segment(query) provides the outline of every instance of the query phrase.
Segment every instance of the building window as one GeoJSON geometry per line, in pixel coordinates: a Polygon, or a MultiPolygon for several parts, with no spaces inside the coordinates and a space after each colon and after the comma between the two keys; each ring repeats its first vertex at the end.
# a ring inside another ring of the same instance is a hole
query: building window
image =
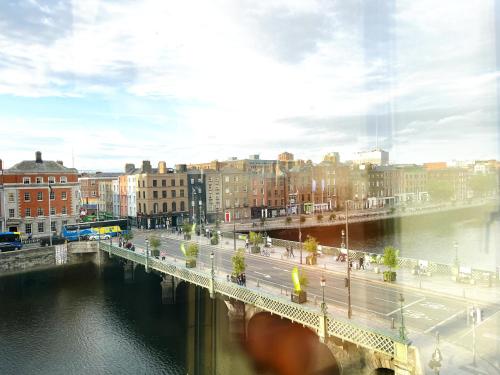
{"type": "Polygon", "coordinates": [[[56,210],[55,207],[51,207],[50,212],[51,215],[55,215],[56,214],[56,210]]]}
{"type": "Polygon", "coordinates": [[[24,195],[24,200],[25,202],[29,202],[30,200],[30,194],[29,192],[25,192],[24,195]]]}
{"type": "Polygon", "coordinates": [[[43,177],[36,177],[36,184],[42,184],[43,182],[43,177]]]}
{"type": "Polygon", "coordinates": [[[63,206],[61,212],[64,216],[65,214],[66,216],[67,212],[66,206],[63,206]]]}
{"type": "Polygon", "coordinates": [[[175,179],[171,179],[171,186],[176,186],[175,179]]]}
{"type": "Polygon", "coordinates": [[[162,193],[162,198],[167,198],[167,191],[163,190],[162,193]]]}
{"type": "Polygon", "coordinates": [[[168,209],[167,203],[163,203],[163,210],[162,210],[165,214],[167,211],[167,207],[168,209]]]}
{"type": "Polygon", "coordinates": [[[65,176],[61,176],[60,179],[60,183],[65,183],[63,184],[67,183],[67,177],[65,176]]]}
{"type": "Polygon", "coordinates": [[[143,193],[143,199],[145,199],[145,191],[141,192],[143,193]]]}
{"type": "Polygon", "coordinates": [[[23,177],[23,184],[30,184],[30,178],[28,177],[23,177]]]}
{"type": "Polygon", "coordinates": [[[25,216],[27,217],[31,217],[31,210],[30,208],[26,208],[25,211],[25,216]]]}
{"type": "Polygon", "coordinates": [[[43,208],[39,207],[37,209],[37,216],[43,216],[43,208]]]}
{"type": "Polygon", "coordinates": [[[185,203],[186,202],[182,201],[180,203],[180,211],[184,211],[185,209],[185,203]]]}
{"type": "Polygon", "coordinates": [[[64,226],[68,224],[68,220],[63,220],[62,223],[63,227],[64,226]]]}
{"type": "Polygon", "coordinates": [[[157,180],[153,180],[153,187],[157,187],[157,180]]]}
{"type": "Polygon", "coordinates": [[[175,190],[171,190],[171,196],[172,198],[176,198],[176,191],[175,190]]]}
{"type": "Polygon", "coordinates": [[[9,193],[8,196],[8,201],[9,203],[13,203],[14,201],[14,195],[13,193],[9,193]]]}
{"type": "Polygon", "coordinates": [[[51,230],[52,232],[56,232],[57,231],[56,227],[56,223],[57,222],[53,221],[51,223],[51,230]]]}
{"type": "Polygon", "coordinates": [[[153,191],[153,198],[156,199],[158,198],[158,191],[153,191]]]}
{"type": "Polygon", "coordinates": [[[165,187],[166,185],[167,187],[167,180],[161,180],[161,186],[165,187]]]}
{"type": "Polygon", "coordinates": [[[191,185],[195,184],[194,183],[194,178],[191,178],[190,181],[191,181],[191,185]]]}
{"type": "Polygon", "coordinates": [[[38,233],[44,233],[44,224],[43,222],[39,222],[37,226],[38,226],[38,233]]]}
{"type": "Polygon", "coordinates": [[[43,201],[43,192],[37,192],[37,201],[43,201]]]}
{"type": "Polygon", "coordinates": [[[28,224],[25,224],[25,233],[27,234],[31,234],[32,232],[32,225],[30,223],[26,223],[28,224]]]}
{"type": "Polygon", "coordinates": [[[180,190],[180,197],[184,197],[184,190],[182,190],[184,189],[180,190]]]}
{"type": "Polygon", "coordinates": [[[184,186],[184,181],[182,178],[180,181],[180,186],[184,186]]]}
{"type": "MultiPolygon", "coordinates": [[[[62,200],[66,200],[67,198],[67,193],[65,192],[61,192],[61,198],[62,200]]],[[[52,196],[51,199],[52,201],[52,196]]]]}
{"type": "Polygon", "coordinates": [[[92,197],[96,197],[96,192],[94,191],[92,191],[91,194],[92,197]]]}
{"type": "MultiPolygon", "coordinates": [[[[55,192],[51,190],[49,196],[50,194],[50,200],[55,200],[55,192]]],[[[65,191],[64,194],[66,194],[65,191]]],[[[64,199],[66,199],[65,197],[64,199]]]]}
{"type": "Polygon", "coordinates": [[[15,210],[13,209],[9,209],[9,218],[14,218],[15,214],[15,210]]]}
{"type": "Polygon", "coordinates": [[[176,208],[176,202],[172,202],[172,212],[176,212],[177,211],[176,208]]]}
{"type": "Polygon", "coordinates": [[[54,184],[55,182],[55,177],[53,176],[49,176],[48,179],[48,183],[50,184],[54,184]]]}

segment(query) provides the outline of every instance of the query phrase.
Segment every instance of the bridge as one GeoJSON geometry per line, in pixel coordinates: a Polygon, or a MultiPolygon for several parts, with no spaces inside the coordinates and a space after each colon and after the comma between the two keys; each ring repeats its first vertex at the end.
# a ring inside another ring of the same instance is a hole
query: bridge
{"type": "Polygon", "coordinates": [[[187,268],[183,263],[173,259],[162,260],[143,254],[125,249],[105,242],[99,242],[99,258],[103,257],[106,252],[110,258],[116,257],[125,263],[125,272],[133,266],[140,265],[145,267],[146,272],[153,271],[159,273],[163,278],[162,286],[169,295],[175,294],[170,288],[174,288],[179,281],[184,281],[208,290],[212,298],[219,295],[226,299],[226,303],[231,311],[234,302],[244,304],[246,311],[256,312],[265,311],[302,325],[316,332],[320,340],[327,345],[338,362],[348,361],[350,356],[355,352],[357,358],[363,357],[363,362],[367,364],[368,371],[383,368],[393,370],[395,374],[418,374],[422,372],[418,363],[418,351],[407,339],[403,339],[392,332],[361,325],[352,321],[333,316],[320,308],[293,303],[282,295],[268,292],[261,289],[238,285],[216,275],[213,264],[209,267],[187,268]]]}

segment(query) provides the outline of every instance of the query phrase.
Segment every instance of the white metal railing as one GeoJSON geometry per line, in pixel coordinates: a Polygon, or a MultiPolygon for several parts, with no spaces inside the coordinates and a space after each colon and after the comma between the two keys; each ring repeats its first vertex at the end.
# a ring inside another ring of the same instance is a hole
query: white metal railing
{"type": "MultiPolygon", "coordinates": [[[[319,332],[322,324],[323,314],[319,308],[301,305],[277,295],[256,288],[241,286],[214,275],[212,280],[212,273],[210,267],[203,270],[187,268],[182,264],[168,260],[161,260],[141,254],[103,242],[100,242],[100,249],[114,255],[146,266],[159,272],[170,275],[220,294],[255,306],[269,312],[311,328],[319,332]]],[[[326,334],[340,338],[370,350],[376,351],[394,357],[396,344],[410,345],[407,340],[402,340],[391,332],[387,332],[369,327],[358,325],[352,322],[326,314],[326,334]]]]}

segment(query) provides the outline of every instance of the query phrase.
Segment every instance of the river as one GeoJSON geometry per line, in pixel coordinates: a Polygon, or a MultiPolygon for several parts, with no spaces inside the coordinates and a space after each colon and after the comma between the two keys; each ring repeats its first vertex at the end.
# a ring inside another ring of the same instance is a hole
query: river
{"type": "Polygon", "coordinates": [[[138,268],[135,283],[124,283],[120,267],[114,266],[100,274],[94,265],[80,265],[40,272],[35,272],[0,278],[0,375],[52,374],[189,374],[236,373],[243,375],[252,373],[245,359],[229,333],[227,311],[223,301],[216,299],[214,303],[215,319],[211,319],[210,309],[206,309],[212,302],[207,293],[186,284],[181,285],[178,290],[179,302],[174,305],[162,305],[159,278],[138,268]],[[211,342],[212,333],[216,334],[211,342]],[[212,343],[216,349],[212,352],[212,343]]]}
{"type": "MultiPolygon", "coordinates": [[[[385,246],[394,246],[400,250],[400,256],[434,261],[449,264],[453,263],[456,251],[460,264],[494,271],[496,265],[500,265],[500,251],[499,247],[500,219],[498,213],[491,207],[480,207],[416,216],[412,216],[396,219],[386,219],[367,222],[353,223],[349,224],[349,248],[356,250],[362,250],[374,253],[382,253],[385,246]],[[455,241],[457,245],[456,250],[454,245],[455,241]]],[[[321,244],[326,245],[340,247],[342,241],[341,232],[346,226],[320,227],[302,228],[302,240],[310,235],[318,239],[321,244]]],[[[298,229],[282,229],[268,232],[272,237],[298,241],[298,229]]]]}

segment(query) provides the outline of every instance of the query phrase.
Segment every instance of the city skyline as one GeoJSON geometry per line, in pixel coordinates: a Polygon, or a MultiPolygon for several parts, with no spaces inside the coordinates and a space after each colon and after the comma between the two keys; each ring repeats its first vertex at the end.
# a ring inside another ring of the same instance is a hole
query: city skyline
{"type": "Polygon", "coordinates": [[[0,5],[4,18],[0,24],[0,128],[10,136],[0,138],[0,147],[5,165],[32,158],[33,150],[40,150],[52,160],[62,160],[79,169],[121,170],[123,162],[162,159],[170,165],[260,154],[265,160],[287,149],[301,158],[318,162],[325,153],[338,150],[343,160],[353,159],[356,152],[379,147],[388,150],[394,163],[419,163],[463,159],[467,149],[467,159],[498,159],[498,94],[496,90],[499,73],[495,44],[500,38],[495,27],[495,2],[440,2],[375,2],[371,4],[335,3],[321,1],[212,3],[184,2],[154,3],[81,1],[41,3],[34,0],[0,5]]]}

